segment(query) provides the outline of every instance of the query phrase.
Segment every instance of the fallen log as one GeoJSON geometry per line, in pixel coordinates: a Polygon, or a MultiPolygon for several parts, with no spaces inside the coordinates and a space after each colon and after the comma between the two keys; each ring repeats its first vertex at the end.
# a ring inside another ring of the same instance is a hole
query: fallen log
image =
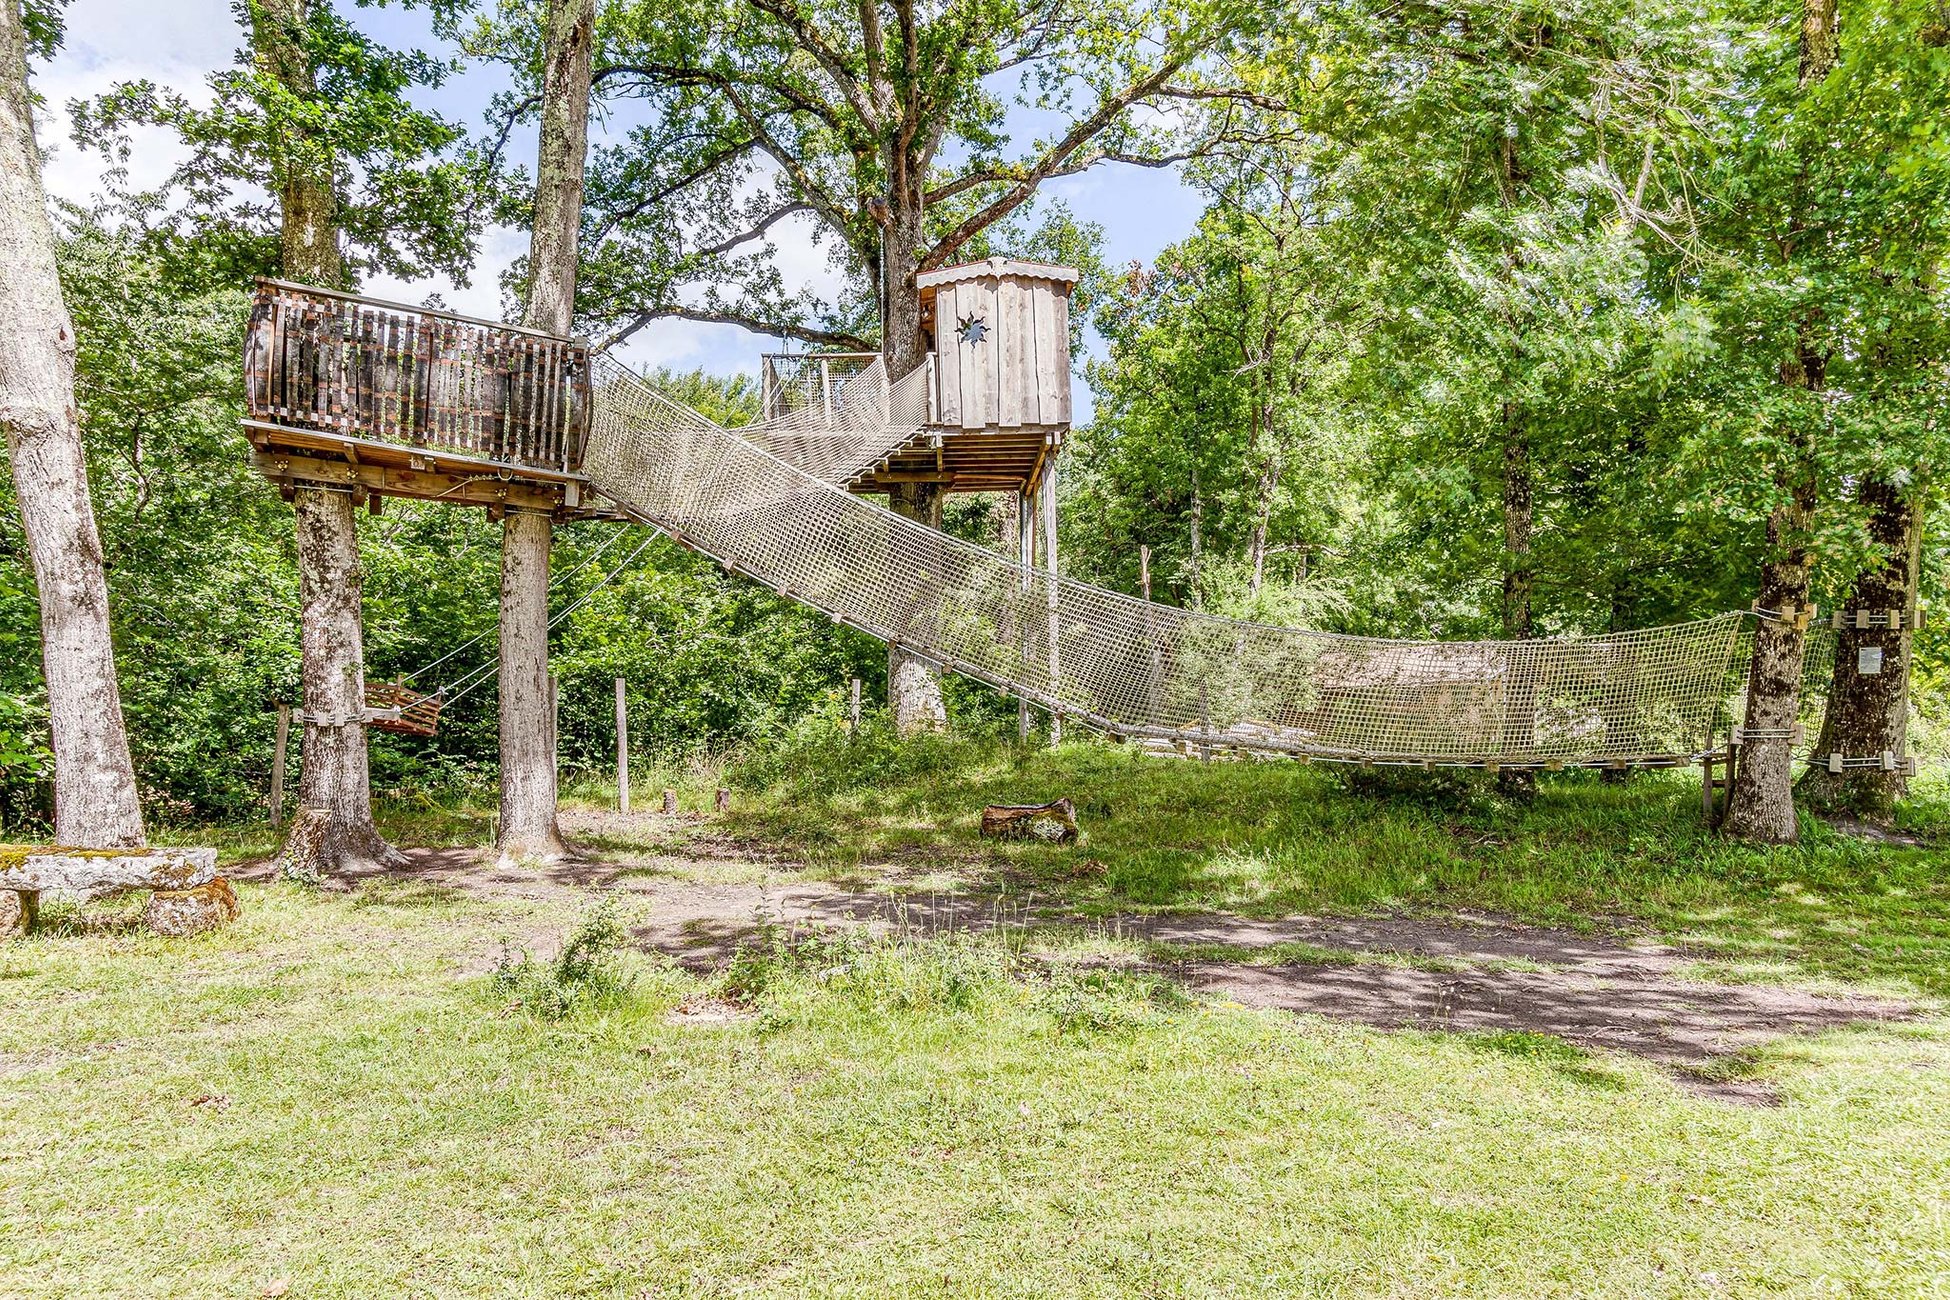
{"type": "Polygon", "coordinates": [[[132,889],[190,889],[207,883],[216,877],[216,850],[209,848],[159,848],[87,849],[29,846],[0,846],[0,889],[28,892],[46,891],[88,899],[132,889]]]}
{"type": "Polygon", "coordinates": [[[1051,803],[1038,805],[989,805],[982,814],[980,831],[981,837],[1008,840],[1032,839],[1052,843],[1069,843],[1077,840],[1079,834],[1073,802],[1066,797],[1051,803]]]}

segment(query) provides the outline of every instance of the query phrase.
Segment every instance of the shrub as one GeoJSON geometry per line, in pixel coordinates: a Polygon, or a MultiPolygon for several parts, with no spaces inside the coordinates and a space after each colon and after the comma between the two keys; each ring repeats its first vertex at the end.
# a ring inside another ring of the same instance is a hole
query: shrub
{"type": "Polygon", "coordinates": [[[528,1013],[547,1020],[559,1020],[584,1007],[621,1002],[632,990],[634,979],[623,970],[618,954],[628,941],[614,898],[604,898],[582,917],[554,961],[537,961],[524,949],[518,955],[505,945],[489,981],[495,992],[528,1013]]]}

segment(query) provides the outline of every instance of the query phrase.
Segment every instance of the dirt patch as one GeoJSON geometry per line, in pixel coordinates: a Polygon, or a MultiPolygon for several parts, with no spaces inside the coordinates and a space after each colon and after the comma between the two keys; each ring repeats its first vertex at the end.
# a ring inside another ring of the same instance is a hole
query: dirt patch
{"type": "MultiPolygon", "coordinates": [[[[699,971],[716,969],[765,928],[864,928],[874,932],[931,935],[1065,925],[1144,945],[1186,945],[1188,961],[1153,950],[1141,963],[1208,994],[1254,1008],[1327,1016],[1385,1028],[1547,1034],[1591,1050],[1625,1052],[1662,1065],[1698,1091],[1740,1103],[1772,1101],[1771,1089],[1726,1068],[1741,1054],[1780,1036],[1909,1018],[1916,1008],[1894,999],[1823,994],[1766,984],[1715,984],[1680,977],[1680,968],[1698,954],[1630,935],[1575,933],[1486,915],[1248,918],[1226,914],[1079,916],[1037,907],[1023,897],[962,893],[874,893],[788,875],[761,882],[694,878],[776,861],[704,831],[671,852],[647,850],[624,861],[582,860],[542,866],[498,862],[492,853],[469,850],[412,850],[408,868],[367,875],[487,897],[570,899],[593,889],[619,889],[649,901],[648,918],[632,932],[638,943],[699,971]],[[1214,948],[1266,951],[1270,960],[1208,960],[1214,948]],[[1282,946],[1320,950],[1321,960],[1280,960],[1282,946]]],[[[696,1023],[711,1023],[717,1008],[699,1004],[696,1023]]]]}
{"type": "Polygon", "coordinates": [[[1843,815],[1827,818],[1829,826],[1842,835],[1882,846],[1925,849],[1935,847],[1937,842],[1933,838],[1905,833],[1889,827],[1843,815]]]}

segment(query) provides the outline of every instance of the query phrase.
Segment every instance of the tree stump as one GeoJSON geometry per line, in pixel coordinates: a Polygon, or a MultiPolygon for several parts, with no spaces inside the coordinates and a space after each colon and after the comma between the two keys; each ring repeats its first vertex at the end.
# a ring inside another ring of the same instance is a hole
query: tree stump
{"type": "Polygon", "coordinates": [[[982,814],[980,833],[983,838],[1010,840],[1036,840],[1048,843],[1072,843],[1079,835],[1074,805],[1067,797],[1041,805],[989,805],[982,814]]]}
{"type": "Polygon", "coordinates": [[[157,890],[152,893],[144,912],[144,922],[148,929],[159,935],[176,936],[192,935],[216,928],[236,918],[240,911],[238,900],[227,879],[218,877],[205,884],[181,890],[157,890]]]}

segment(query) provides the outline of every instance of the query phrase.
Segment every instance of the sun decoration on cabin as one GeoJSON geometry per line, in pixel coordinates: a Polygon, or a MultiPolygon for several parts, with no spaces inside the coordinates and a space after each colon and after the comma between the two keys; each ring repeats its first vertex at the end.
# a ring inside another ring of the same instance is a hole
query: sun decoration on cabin
{"type": "Polygon", "coordinates": [[[971,344],[978,344],[986,340],[988,328],[985,318],[978,314],[972,313],[957,320],[957,334],[962,341],[971,344]]]}

